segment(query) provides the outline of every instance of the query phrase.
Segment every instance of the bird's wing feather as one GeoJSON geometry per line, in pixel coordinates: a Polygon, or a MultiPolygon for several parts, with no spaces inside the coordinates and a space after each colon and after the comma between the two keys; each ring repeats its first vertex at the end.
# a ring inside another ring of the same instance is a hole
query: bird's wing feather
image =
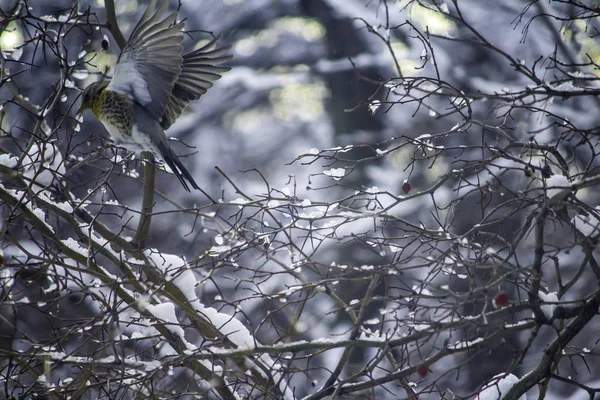
{"type": "Polygon", "coordinates": [[[233,58],[229,53],[231,47],[227,46],[219,48],[216,47],[220,38],[219,36],[201,48],[183,56],[181,71],[175,83],[165,110],[160,122],[163,129],[167,130],[181,114],[189,102],[199,99],[204,94],[213,86],[212,82],[220,79],[222,74],[230,70],[231,68],[217,66],[233,58]]]}
{"type": "Polygon", "coordinates": [[[184,23],[176,23],[176,12],[170,15],[161,21],[161,17],[167,9],[167,3],[163,1],[157,11],[153,13],[156,1],[152,0],[139,22],[134,29],[116,64],[114,76],[109,85],[108,89],[127,95],[131,100],[143,106],[153,118],[159,121],[165,112],[173,88],[181,70],[183,48],[181,44],[183,37],[181,33],[184,23]]]}

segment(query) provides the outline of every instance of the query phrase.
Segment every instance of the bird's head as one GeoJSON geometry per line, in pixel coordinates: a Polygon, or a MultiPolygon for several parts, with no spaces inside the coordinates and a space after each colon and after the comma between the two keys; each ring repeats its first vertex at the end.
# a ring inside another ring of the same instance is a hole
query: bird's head
{"type": "Polygon", "coordinates": [[[81,97],[81,105],[78,110],[76,114],[81,114],[84,110],[88,109],[92,109],[94,99],[98,93],[108,86],[108,82],[104,81],[98,81],[100,82],[95,82],[86,87],[81,97]]]}

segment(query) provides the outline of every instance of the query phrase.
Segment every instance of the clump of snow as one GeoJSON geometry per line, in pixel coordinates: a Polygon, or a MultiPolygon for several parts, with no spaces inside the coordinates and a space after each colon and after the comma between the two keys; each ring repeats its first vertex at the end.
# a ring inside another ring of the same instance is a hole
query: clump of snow
{"type": "MultiPolygon", "coordinates": [[[[25,203],[26,208],[32,212],[35,218],[44,224],[50,231],[54,233],[53,227],[46,222],[46,214],[42,209],[35,207],[31,201],[25,203]]],[[[23,191],[12,189],[5,188],[0,182],[0,187],[8,194],[20,202],[22,201],[23,191]]]]}
{"type": "Polygon", "coordinates": [[[48,229],[52,232],[54,232],[54,230],[46,221],[46,215],[44,211],[31,205],[31,203],[28,203],[27,206],[32,212],[35,216],[38,219],[44,223],[48,229]]]}
{"type": "MultiPolygon", "coordinates": [[[[519,378],[512,374],[506,374],[502,373],[495,376],[482,388],[482,390],[476,398],[478,400],[498,400],[508,393],[508,392],[515,384],[519,382],[519,378]]],[[[517,400],[527,400],[525,393],[517,400]]]]}
{"type": "Polygon", "coordinates": [[[195,275],[189,268],[185,259],[179,256],[165,253],[160,253],[155,249],[149,249],[144,252],[148,259],[152,261],[159,270],[164,273],[167,280],[170,281],[179,288],[189,301],[193,301],[197,299],[195,289],[197,282],[195,275]]]}
{"type": "MultiPolygon", "coordinates": [[[[9,294],[15,282],[15,277],[14,279],[15,272],[10,268],[5,268],[0,271],[0,293],[9,294]]],[[[0,248],[0,257],[3,258],[3,253],[0,248]]]]}
{"type": "Polygon", "coordinates": [[[231,250],[231,246],[227,245],[220,246],[216,245],[217,246],[212,246],[208,251],[208,255],[212,257],[218,257],[218,256],[231,250]]]}
{"type": "Polygon", "coordinates": [[[231,201],[230,202],[231,204],[240,205],[244,205],[248,203],[249,201],[243,198],[238,198],[231,201]]]}
{"type": "Polygon", "coordinates": [[[65,202],[54,202],[50,197],[48,192],[46,191],[39,191],[36,195],[39,199],[47,203],[52,206],[54,206],[65,212],[70,214],[74,211],[72,206],[69,203],[65,202]]]}
{"type": "Polygon", "coordinates": [[[312,205],[312,202],[308,199],[304,199],[300,204],[301,207],[308,207],[312,205]]]}
{"type": "Polygon", "coordinates": [[[547,179],[546,183],[547,189],[546,193],[548,198],[554,200],[559,201],[566,197],[570,193],[571,185],[566,177],[562,175],[556,174],[547,179]]]}
{"type": "Polygon", "coordinates": [[[299,213],[298,216],[299,219],[319,219],[321,218],[326,214],[322,211],[317,210],[309,213],[299,213]]]}
{"type": "Polygon", "coordinates": [[[345,169],[343,168],[333,168],[323,172],[323,174],[331,177],[336,180],[339,180],[345,176],[345,169]]]}
{"type": "Polygon", "coordinates": [[[457,350],[469,348],[481,342],[483,342],[484,338],[476,338],[476,339],[468,341],[459,341],[447,347],[452,350],[457,350]]]}
{"type": "Polygon", "coordinates": [[[33,143],[33,145],[26,154],[23,162],[24,170],[24,176],[34,181],[41,186],[45,187],[51,185],[55,177],[64,175],[66,171],[64,165],[62,155],[56,146],[51,142],[33,143]]]}
{"type": "Polygon", "coordinates": [[[403,250],[403,248],[395,244],[389,244],[389,248],[392,253],[396,253],[403,250]]]}
{"type": "Polygon", "coordinates": [[[7,166],[5,167],[13,168],[17,165],[18,159],[18,158],[9,154],[0,154],[0,165],[7,166]]]}
{"type": "MultiPolygon", "coordinates": [[[[544,302],[557,303],[559,302],[559,300],[556,292],[545,293],[539,290],[538,295],[540,300],[544,302]]],[[[551,304],[547,305],[542,305],[541,308],[542,311],[546,317],[546,318],[551,319],[553,315],[556,308],[556,304],[551,304]]]]}
{"type": "Polygon", "coordinates": [[[79,244],[76,240],[72,238],[68,238],[68,239],[62,241],[63,244],[72,250],[87,258],[88,256],[88,250],[79,245],[79,244]]]}
{"type": "Polygon", "coordinates": [[[369,105],[369,111],[374,115],[380,107],[382,103],[378,100],[373,100],[369,105]]]}
{"type": "Polygon", "coordinates": [[[149,304],[145,305],[146,310],[153,314],[155,318],[165,323],[165,325],[169,331],[183,339],[184,339],[184,331],[181,327],[177,318],[175,312],[174,304],[170,302],[166,302],[159,304],[155,305],[149,304]]]}
{"type": "MultiPolygon", "coordinates": [[[[576,229],[580,232],[585,236],[593,239],[600,235],[600,222],[596,216],[592,214],[586,215],[575,215],[572,220],[572,222],[576,229]]],[[[600,207],[596,207],[595,211],[600,214],[600,207]]]]}

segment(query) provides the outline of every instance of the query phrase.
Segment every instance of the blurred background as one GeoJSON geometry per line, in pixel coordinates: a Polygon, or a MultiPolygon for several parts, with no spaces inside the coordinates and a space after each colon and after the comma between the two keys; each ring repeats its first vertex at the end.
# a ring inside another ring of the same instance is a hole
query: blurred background
{"type": "MultiPolygon", "coordinates": [[[[187,258],[201,283],[196,292],[205,304],[240,318],[262,343],[347,337],[355,325],[335,298],[350,306],[355,298],[366,306],[362,335],[411,334],[421,324],[488,311],[494,294],[502,290],[516,302],[527,298],[529,279],[510,268],[529,268],[534,261],[531,216],[544,199],[546,180],[552,173],[582,179],[596,172],[595,139],[588,139],[598,126],[598,100],[594,95],[567,95],[580,87],[597,88],[597,10],[562,2],[459,0],[460,10],[448,1],[279,0],[169,1],[169,9],[186,21],[185,52],[198,48],[216,35],[232,50],[231,69],[197,102],[191,104],[167,133],[177,154],[207,194],[185,192],[174,176],[157,171],[155,214],[146,247],[187,258]],[[520,154],[497,156],[490,147],[509,148],[517,142],[520,154]],[[383,278],[374,290],[368,293],[369,279],[381,271],[383,278]],[[567,171],[552,151],[561,153],[568,163],[567,171]],[[539,147],[534,150],[524,149],[529,142],[539,147]]],[[[3,153],[19,154],[41,121],[18,103],[16,89],[29,103],[46,107],[59,85],[63,94],[40,129],[56,148],[44,158],[45,167],[61,174],[60,185],[51,178],[47,184],[66,187],[75,198],[89,201],[88,210],[125,239],[134,237],[142,201],[142,167],[139,158],[108,146],[108,134],[90,112],[77,119],[80,91],[96,80],[110,78],[119,50],[105,25],[104,1],[32,0],[22,3],[25,22],[11,21],[0,34],[4,73],[14,74],[0,92],[3,153]],[[57,37],[56,50],[34,45],[42,30],[57,37]]],[[[399,365],[416,365],[448,343],[476,334],[491,338],[484,347],[440,360],[430,367],[432,380],[413,375],[423,398],[472,394],[494,375],[509,370],[520,377],[536,365],[547,341],[533,341],[525,358],[520,360],[531,331],[494,336],[494,325],[449,329],[409,350],[394,353],[399,365]]],[[[577,278],[564,298],[574,300],[592,290],[593,282],[577,271],[583,257],[573,225],[557,223],[548,228],[547,243],[561,268],[545,267],[542,285],[555,292],[560,274],[577,278]]],[[[303,372],[289,375],[298,397],[312,393],[327,379],[344,349],[338,348],[310,357],[303,372]]],[[[127,38],[147,6],[147,1],[125,0],[116,3],[119,26],[127,38]]],[[[600,372],[593,362],[564,367],[590,386],[596,385],[600,372]]],[[[347,377],[377,355],[373,348],[353,351],[342,376],[347,377]]],[[[391,383],[359,398],[407,398],[400,384],[391,383]]],[[[554,381],[545,398],[559,399],[588,393],[554,381]]],[[[17,245],[4,243],[4,259],[24,264],[32,262],[17,245]]],[[[578,191],[578,200],[592,211],[598,202],[594,185],[578,191]]],[[[28,313],[22,329],[28,332],[49,330],[50,321],[33,323],[28,313]]],[[[66,307],[91,318],[94,308],[76,299],[66,307]]],[[[531,318],[531,310],[502,317],[506,323],[531,318]]],[[[542,326],[540,337],[553,338],[554,327],[542,326]]],[[[15,6],[17,0],[0,0],[4,12],[15,6]]],[[[27,296],[41,296],[33,287],[27,296]]]]}

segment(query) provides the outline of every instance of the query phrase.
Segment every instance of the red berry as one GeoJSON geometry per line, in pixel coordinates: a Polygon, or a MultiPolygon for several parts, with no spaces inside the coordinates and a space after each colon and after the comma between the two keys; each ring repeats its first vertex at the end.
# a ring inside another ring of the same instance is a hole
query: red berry
{"type": "Polygon", "coordinates": [[[427,365],[423,364],[417,367],[417,372],[419,376],[424,377],[428,375],[429,371],[429,369],[427,365]]]}
{"type": "Polygon", "coordinates": [[[405,193],[409,193],[411,191],[411,187],[410,183],[406,182],[402,185],[402,191],[405,193]]]}
{"type": "Polygon", "coordinates": [[[499,308],[506,306],[508,303],[509,298],[507,293],[505,292],[500,292],[495,295],[493,302],[494,307],[499,308]]]}

